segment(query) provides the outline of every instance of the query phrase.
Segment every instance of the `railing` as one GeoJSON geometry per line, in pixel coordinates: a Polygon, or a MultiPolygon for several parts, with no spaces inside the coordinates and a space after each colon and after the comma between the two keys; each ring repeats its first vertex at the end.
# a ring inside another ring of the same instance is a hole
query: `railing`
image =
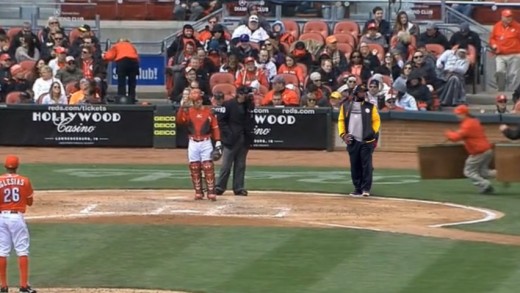
{"type": "Polygon", "coordinates": [[[33,15],[37,20],[41,19],[45,19],[51,16],[61,17],[62,19],[73,20],[83,20],[85,19],[79,16],[79,11],[85,12],[86,11],[94,17],[96,15],[95,11],[97,4],[88,2],[78,3],[69,3],[54,1],[26,1],[18,2],[10,0],[0,0],[0,16],[4,19],[27,19],[33,15]],[[71,13],[70,11],[72,7],[78,7],[76,13],[71,13]]]}

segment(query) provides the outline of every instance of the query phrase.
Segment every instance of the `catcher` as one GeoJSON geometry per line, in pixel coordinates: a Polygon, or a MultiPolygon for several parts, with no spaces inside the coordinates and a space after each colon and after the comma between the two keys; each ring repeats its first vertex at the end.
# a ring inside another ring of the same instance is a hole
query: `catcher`
{"type": "Polygon", "coordinates": [[[209,200],[216,201],[215,184],[215,173],[213,160],[220,159],[222,152],[222,148],[220,140],[220,132],[216,118],[209,107],[202,107],[202,92],[197,89],[192,89],[188,98],[181,101],[181,107],[177,113],[177,122],[188,126],[189,137],[188,150],[189,167],[191,174],[192,181],[195,192],[195,200],[200,200],[204,198],[204,194],[202,180],[202,172],[204,172],[204,176],[207,189],[207,197],[209,200]],[[212,138],[215,140],[215,148],[213,147],[212,138]],[[191,107],[188,103],[192,103],[191,107]]]}

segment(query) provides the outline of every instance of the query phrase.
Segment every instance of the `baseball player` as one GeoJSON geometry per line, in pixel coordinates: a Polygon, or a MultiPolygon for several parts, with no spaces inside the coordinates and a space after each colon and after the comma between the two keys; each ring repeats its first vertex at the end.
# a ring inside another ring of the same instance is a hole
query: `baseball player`
{"type": "Polygon", "coordinates": [[[446,131],[445,135],[448,140],[453,141],[463,141],[466,149],[469,155],[465,162],[464,171],[464,175],[468,178],[479,188],[481,193],[486,194],[490,194],[494,192],[493,187],[488,179],[496,175],[496,171],[488,169],[493,157],[492,146],[485,135],[485,131],[479,120],[470,114],[467,105],[459,105],[453,110],[461,121],[459,130],[455,131],[446,131]]]}
{"type": "Polygon", "coordinates": [[[36,293],[37,291],[31,288],[28,283],[29,252],[30,238],[27,226],[23,215],[26,211],[26,207],[33,205],[33,189],[30,180],[26,177],[17,174],[17,169],[19,165],[19,158],[11,155],[6,157],[4,165],[7,173],[0,176],[0,278],[1,285],[0,292],[8,292],[7,275],[7,259],[13,247],[18,257],[20,281],[19,293],[36,293]]]}
{"type": "Polygon", "coordinates": [[[189,133],[188,154],[190,172],[195,192],[195,199],[200,200],[204,198],[204,193],[202,183],[202,171],[204,172],[204,176],[207,189],[207,198],[213,201],[216,201],[215,184],[215,175],[213,159],[215,154],[211,138],[215,139],[215,151],[221,154],[220,130],[219,129],[217,119],[212,112],[211,108],[202,106],[202,92],[198,89],[192,89],[189,98],[193,104],[191,107],[186,105],[189,101],[181,100],[181,107],[177,113],[177,122],[181,124],[187,124],[189,133]]]}

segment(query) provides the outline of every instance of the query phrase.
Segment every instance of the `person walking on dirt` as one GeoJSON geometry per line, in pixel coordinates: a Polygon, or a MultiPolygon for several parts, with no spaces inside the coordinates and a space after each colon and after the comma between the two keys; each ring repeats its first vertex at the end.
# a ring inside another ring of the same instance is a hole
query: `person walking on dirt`
{"type": "Polygon", "coordinates": [[[472,181],[479,189],[482,194],[490,194],[495,191],[488,178],[495,177],[496,171],[489,169],[493,156],[492,146],[485,134],[484,129],[479,120],[469,113],[469,108],[465,105],[460,105],[453,110],[461,121],[459,130],[455,131],[449,130],[444,133],[447,139],[454,142],[459,141],[463,141],[466,149],[469,155],[465,162],[464,171],[464,175],[472,181]]]}

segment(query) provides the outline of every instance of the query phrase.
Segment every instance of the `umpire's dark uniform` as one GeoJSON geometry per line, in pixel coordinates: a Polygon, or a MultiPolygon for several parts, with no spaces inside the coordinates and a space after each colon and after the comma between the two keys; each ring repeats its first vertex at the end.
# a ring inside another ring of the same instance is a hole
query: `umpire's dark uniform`
{"type": "Polygon", "coordinates": [[[358,195],[369,196],[371,191],[373,170],[372,159],[373,152],[380,127],[380,118],[377,107],[365,100],[365,88],[355,88],[353,92],[354,97],[353,101],[346,102],[341,105],[338,120],[338,131],[340,136],[347,144],[347,149],[350,159],[352,181],[355,189],[350,195],[358,195]]]}
{"type": "Polygon", "coordinates": [[[233,190],[235,195],[247,196],[247,191],[245,188],[244,181],[246,166],[246,159],[249,148],[253,141],[254,119],[253,113],[254,105],[246,93],[241,92],[239,88],[236,98],[224,102],[221,108],[216,112],[221,133],[221,138],[223,149],[222,163],[219,174],[216,186],[216,191],[217,195],[222,195],[227,188],[227,184],[231,171],[233,166],[233,190]]]}

